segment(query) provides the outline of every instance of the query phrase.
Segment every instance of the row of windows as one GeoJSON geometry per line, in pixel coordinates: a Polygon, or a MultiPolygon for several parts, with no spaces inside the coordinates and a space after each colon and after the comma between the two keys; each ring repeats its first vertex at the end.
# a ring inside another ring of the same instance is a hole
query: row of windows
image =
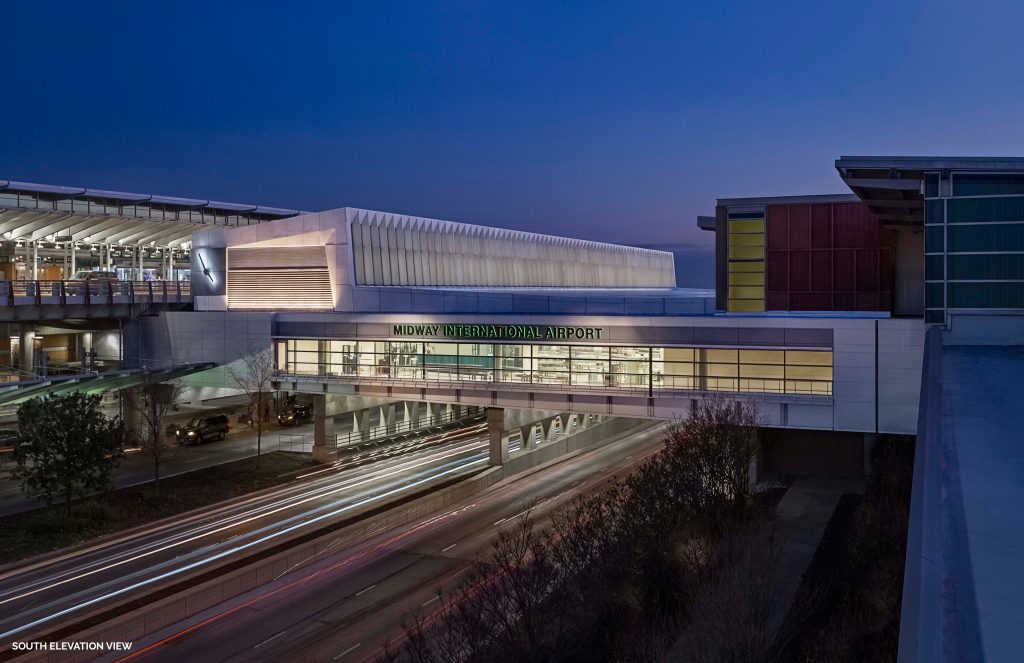
{"type": "MultiPolygon", "coordinates": [[[[951,189],[953,197],[1019,195],[1024,193],[1024,174],[1018,173],[951,173],[951,189]]],[[[934,172],[925,174],[925,198],[937,198],[940,193],[940,178],[939,173],[934,172]]]]}
{"type": "Polygon", "coordinates": [[[1024,251],[1024,222],[992,225],[966,226],[928,226],[925,230],[925,248],[927,253],[942,253],[944,245],[944,232],[948,232],[948,253],[969,252],[1001,252],[1024,251]]]}
{"type": "Polygon", "coordinates": [[[597,346],[331,340],[290,339],[276,342],[278,368],[287,374],[320,375],[450,381],[473,381],[575,385],[596,388],[630,388],[732,391],[831,395],[832,378],[832,355],[831,351],[597,346]]]}

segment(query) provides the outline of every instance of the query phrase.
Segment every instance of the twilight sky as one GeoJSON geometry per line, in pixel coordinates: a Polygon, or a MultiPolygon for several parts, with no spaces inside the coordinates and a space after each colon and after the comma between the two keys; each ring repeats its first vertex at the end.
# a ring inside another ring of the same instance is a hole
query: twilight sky
{"type": "Polygon", "coordinates": [[[762,2],[413,2],[383,3],[298,2],[39,2],[4,3],[0,113],[0,178],[321,210],[345,205],[616,242],[658,246],[679,251],[680,286],[711,287],[710,235],[696,230],[695,215],[712,212],[715,197],[842,192],[832,161],[840,154],[1024,155],[1024,3],[1013,1],[894,0],[762,2]]]}

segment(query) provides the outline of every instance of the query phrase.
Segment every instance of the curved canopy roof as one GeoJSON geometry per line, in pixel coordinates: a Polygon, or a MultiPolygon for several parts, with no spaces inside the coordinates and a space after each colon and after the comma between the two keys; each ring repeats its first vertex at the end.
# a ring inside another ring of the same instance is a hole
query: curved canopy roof
{"type": "Polygon", "coordinates": [[[10,240],[74,242],[140,245],[179,246],[189,242],[193,231],[210,225],[243,226],[299,215],[302,211],[256,205],[24,182],[0,179],[0,237],[10,240]]]}

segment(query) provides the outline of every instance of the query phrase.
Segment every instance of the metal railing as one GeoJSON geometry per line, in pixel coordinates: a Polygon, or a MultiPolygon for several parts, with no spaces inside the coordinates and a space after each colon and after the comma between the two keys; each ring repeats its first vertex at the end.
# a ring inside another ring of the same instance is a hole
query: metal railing
{"type": "MultiPolygon", "coordinates": [[[[436,416],[428,415],[422,417],[418,420],[408,419],[392,425],[382,424],[368,428],[366,433],[359,431],[335,434],[336,446],[340,448],[363,445],[374,445],[382,441],[407,433],[423,431],[438,426],[479,417],[483,415],[483,408],[476,406],[468,406],[465,411],[457,416],[455,412],[444,413],[436,416]]],[[[278,433],[278,450],[299,451],[309,451],[314,443],[313,433],[278,433]]]]}
{"type": "Polygon", "coordinates": [[[383,424],[369,428],[365,438],[363,431],[351,431],[346,434],[337,434],[336,438],[338,447],[364,443],[372,443],[408,432],[424,430],[429,428],[479,416],[483,414],[483,409],[478,406],[468,406],[458,417],[454,411],[435,416],[429,415],[418,420],[408,419],[391,425],[383,424]],[[374,435],[375,431],[382,434],[374,435]]]}
{"type": "Polygon", "coordinates": [[[23,280],[19,281],[0,281],[0,301],[11,307],[16,306],[66,305],[70,304],[101,305],[147,303],[151,304],[168,303],[187,303],[190,299],[190,285],[188,281],[72,281],[23,280]]]}
{"type": "Polygon", "coordinates": [[[678,395],[702,395],[727,393],[741,395],[747,398],[766,401],[807,402],[820,402],[832,399],[831,382],[824,383],[829,388],[813,393],[747,390],[705,389],[694,386],[659,385],[655,387],[622,385],[568,384],[562,382],[471,380],[455,379],[370,377],[357,375],[319,374],[311,373],[292,373],[276,370],[274,380],[280,382],[335,383],[365,385],[380,387],[405,387],[445,389],[453,390],[471,388],[476,390],[493,391],[552,391],[560,393],[597,393],[654,397],[672,397],[678,395]]]}

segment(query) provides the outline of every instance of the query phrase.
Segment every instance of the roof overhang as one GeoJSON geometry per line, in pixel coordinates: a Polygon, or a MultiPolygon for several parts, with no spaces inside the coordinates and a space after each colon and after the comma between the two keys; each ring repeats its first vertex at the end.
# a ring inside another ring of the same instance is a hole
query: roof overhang
{"type": "Polygon", "coordinates": [[[888,228],[923,225],[923,184],[924,168],[914,160],[843,156],[834,163],[843,180],[883,225],[888,228]]]}
{"type": "Polygon", "coordinates": [[[1017,157],[903,157],[881,156],[841,156],[834,165],[846,184],[865,203],[885,227],[921,226],[924,220],[923,180],[926,172],[974,171],[981,172],[1024,171],[1024,159],[1017,157]]]}

